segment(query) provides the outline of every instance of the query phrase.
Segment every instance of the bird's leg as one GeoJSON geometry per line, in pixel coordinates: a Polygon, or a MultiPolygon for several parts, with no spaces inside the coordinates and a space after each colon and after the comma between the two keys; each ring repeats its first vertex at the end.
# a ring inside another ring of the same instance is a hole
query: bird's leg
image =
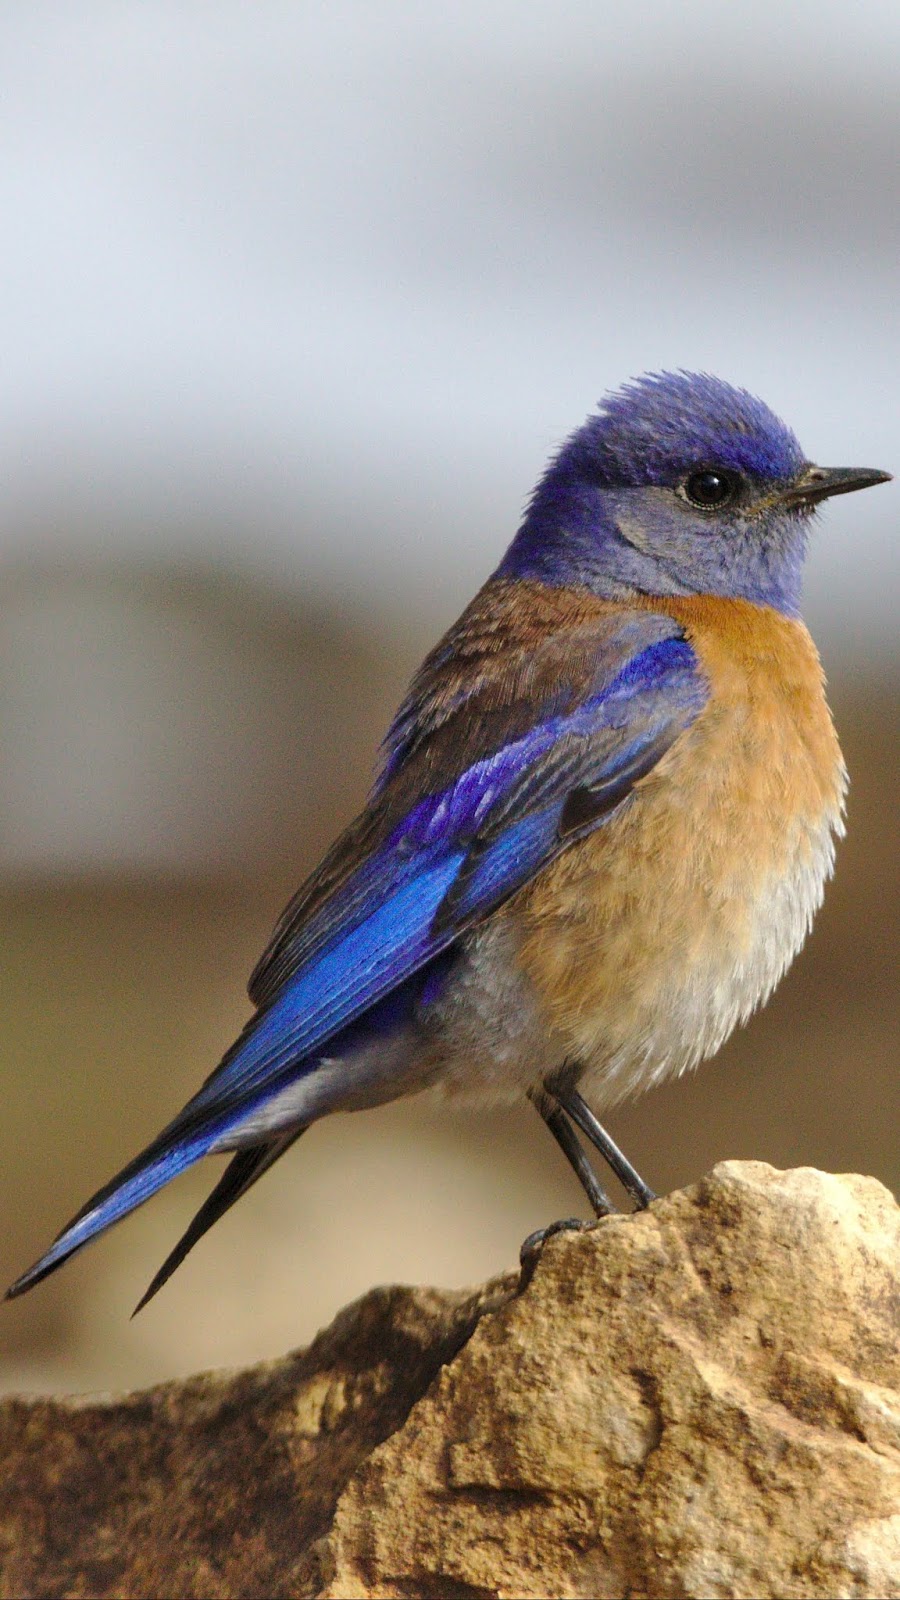
{"type": "MultiPolygon", "coordinates": [[[[601,1217],[611,1214],[615,1209],[596,1177],[574,1130],[555,1099],[542,1086],[529,1091],[529,1097],[556,1140],[579,1179],[597,1216],[601,1217]]],[[[563,1231],[580,1231],[585,1225],[578,1217],[557,1221],[535,1231],[526,1238],[520,1249],[520,1292],[530,1283],[543,1246],[549,1238],[563,1231]]]]}
{"type": "Polygon", "coordinates": [[[555,1089],[552,1096],[541,1086],[529,1092],[529,1097],[562,1150],[584,1188],[596,1216],[600,1217],[611,1214],[615,1208],[599,1182],[575,1133],[561,1108],[562,1099],[555,1089]]]}
{"type": "MultiPolygon", "coordinates": [[[[579,1092],[569,1083],[556,1080],[553,1084],[551,1092],[558,1105],[572,1120],[600,1153],[640,1209],[645,1209],[656,1196],[606,1132],[579,1092]]],[[[547,1122],[565,1149],[562,1139],[545,1115],[547,1122]]]]}

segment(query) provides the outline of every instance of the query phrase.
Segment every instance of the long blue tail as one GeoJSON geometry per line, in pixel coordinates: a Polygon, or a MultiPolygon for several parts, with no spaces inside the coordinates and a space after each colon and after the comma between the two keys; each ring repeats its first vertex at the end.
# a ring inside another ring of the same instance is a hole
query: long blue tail
{"type": "Polygon", "coordinates": [[[98,1235],[141,1205],[172,1179],[207,1154],[221,1136],[223,1129],[219,1125],[196,1133],[194,1137],[161,1149],[164,1133],[92,1197],[58,1236],[46,1253],[5,1291],[7,1300],[20,1295],[54,1271],[98,1235]]]}

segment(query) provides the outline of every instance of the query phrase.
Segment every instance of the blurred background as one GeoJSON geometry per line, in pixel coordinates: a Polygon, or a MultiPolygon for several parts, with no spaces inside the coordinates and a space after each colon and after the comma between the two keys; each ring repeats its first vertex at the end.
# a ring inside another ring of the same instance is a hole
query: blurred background
{"type": "MultiPolygon", "coordinates": [[[[0,299],[0,922],[3,1025],[0,1268],[5,1282],[31,1261],[77,1206],[171,1116],[216,1061],[247,1013],[243,984],[283,902],[363,798],[374,749],[411,669],[500,557],[546,455],[611,386],[646,368],[706,368],[759,393],[791,422],[816,461],[899,468],[900,9],[886,0],[612,5],[485,0],[438,8],[394,3],[32,4],[0,17],[2,295],[0,299]]],[[[527,1232],[584,1204],[535,1114],[448,1119],[415,1104],[321,1124],[213,1233],[135,1323],[129,1310],[216,1175],[207,1163],[0,1317],[0,1386],[108,1389],[279,1353],[307,1339],[351,1297],[388,1279],[460,1285],[511,1265],[527,1232]]],[[[811,551],[806,612],[822,649],[853,782],[847,839],[814,939],[771,1005],[702,1072],[615,1114],[610,1127],[658,1190],[690,1181],[723,1156],[866,1171],[897,1185],[897,486],[830,505],[811,551]]]]}

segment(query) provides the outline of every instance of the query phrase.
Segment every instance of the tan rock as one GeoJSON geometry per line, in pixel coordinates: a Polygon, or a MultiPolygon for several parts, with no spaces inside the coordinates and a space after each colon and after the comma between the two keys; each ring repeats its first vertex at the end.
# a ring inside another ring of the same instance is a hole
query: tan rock
{"type": "Polygon", "coordinates": [[[376,1291],[342,1313],[307,1351],[241,1374],[214,1374],[111,1401],[11,1400],[0,1409],[0,1592],[4,1595],[430,1597],[545,1596],[900,1596],[900,1211],[874,1180],[727,1162],[699,1184],[656,1203],[649,1211],[549,1239],[526,1287],[504,1278],[471,1295],[400,1289],[376,1291]]]}

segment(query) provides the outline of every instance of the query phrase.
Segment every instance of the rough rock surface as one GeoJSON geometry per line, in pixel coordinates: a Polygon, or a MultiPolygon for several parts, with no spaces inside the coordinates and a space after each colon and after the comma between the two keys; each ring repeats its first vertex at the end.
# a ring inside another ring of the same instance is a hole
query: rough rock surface
{"type": "Polygon", "coordinates": [[[727,1162],[694,1187],[661,1200],[648,1211],[549,1239],[527,1283],[510,1276],[469,1295],[410,1289],[377,1290],[349,1308],[306,1351],[244,1373],[206,1375],[121,1399],[77,1401],[14,1399],[0,1407],[0,1593],[7,1596],[380,1596],[470,1599],[494,1596],[900,1596],[900,1211],[874,1180],[727,1162]]]}

